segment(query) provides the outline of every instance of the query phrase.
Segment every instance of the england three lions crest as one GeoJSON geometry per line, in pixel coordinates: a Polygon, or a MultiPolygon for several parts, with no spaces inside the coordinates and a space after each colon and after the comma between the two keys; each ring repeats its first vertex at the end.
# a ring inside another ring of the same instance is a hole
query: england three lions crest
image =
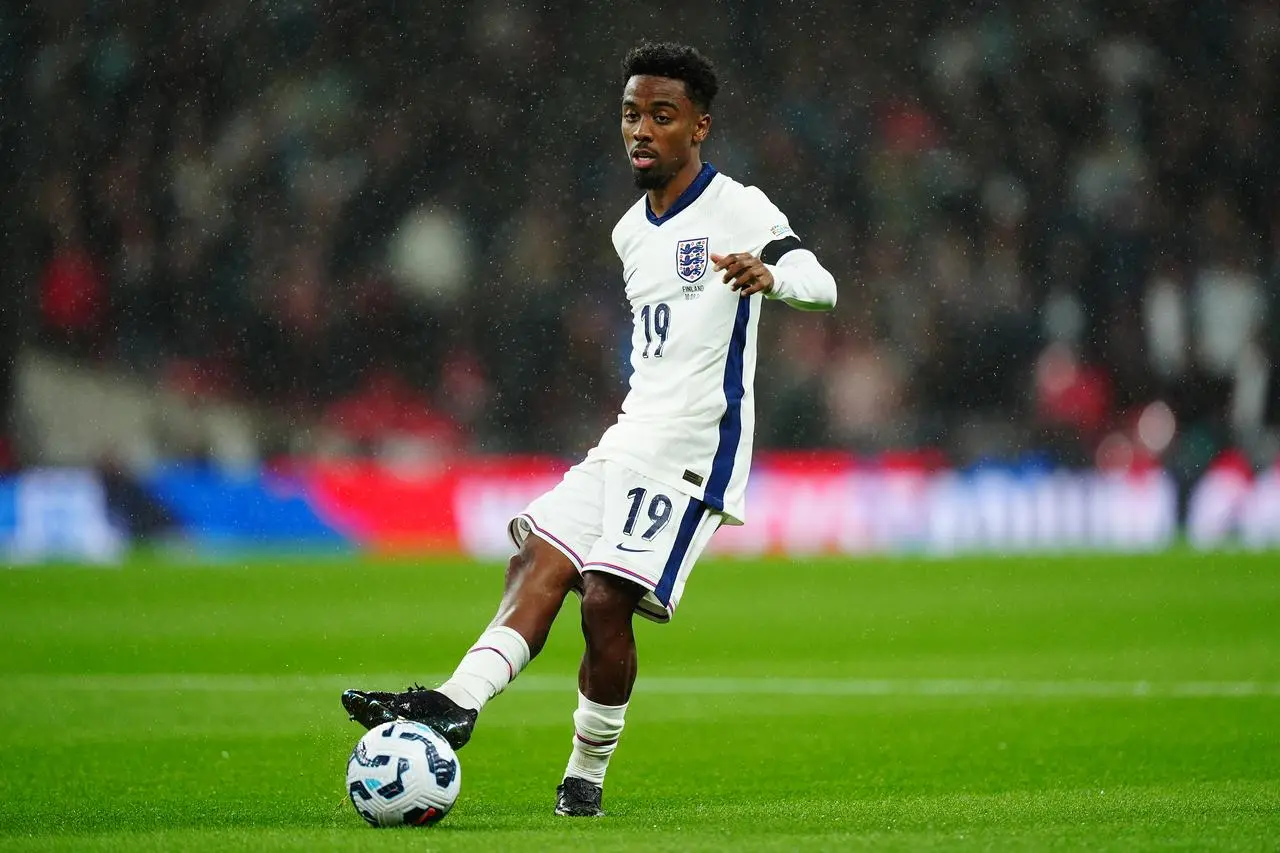
{"type": "Polygon", "coordinates": [[[678,274],[684,281],[695,282],[703,276],[707,268],[709,238],[704,237],[679,241],[677,245],[677,256],[676,261],[678,274]]]}

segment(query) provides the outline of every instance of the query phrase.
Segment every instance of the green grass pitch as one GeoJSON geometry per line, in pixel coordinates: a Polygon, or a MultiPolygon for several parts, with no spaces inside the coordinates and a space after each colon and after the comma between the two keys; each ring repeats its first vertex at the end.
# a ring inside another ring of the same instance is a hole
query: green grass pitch
{"type": "Polygon", "coordinates": [[[0,851],[411,850],[775,851],[792,850],[1280,850],[1280,555],[1176,553],[1156,556],[1031,558],[706,561],[694,572],[683,607],[671,626],[640,625],[641,677],[605,791],[606,819],[571,821],[551,815],[553,792],[568,755],[579,639],[575,599],[570,599],[545,654],[483,714],[472,743],[462,752],[463,793],[452,814],[435,829],[374,831],[364,826],[343,796],[344,763],[361,730],[342,714],[337,695],[347,685],[396,689],[447,673],[493,612],[501,566],[455,560],[266,558],[215,565],[152,556],[135,558],[119,569],[35,568],[0,571],[0,851]]]}

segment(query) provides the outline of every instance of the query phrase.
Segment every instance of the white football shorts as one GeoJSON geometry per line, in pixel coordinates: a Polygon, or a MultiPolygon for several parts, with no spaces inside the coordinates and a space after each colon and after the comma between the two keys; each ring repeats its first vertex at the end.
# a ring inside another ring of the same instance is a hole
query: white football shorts
{"type": "Polygon", "coordinates": [[[508,533],[518,549],[532,531],[566,555],[581,572],[603,571],[632,581],[648,590],[635,611],[656,622],[668,622],[679,603],[689,574],[723,517],[703,503],[614,461],[589,458],[568,470],[559,484],[536,499],[509,523],[508,533]]]}

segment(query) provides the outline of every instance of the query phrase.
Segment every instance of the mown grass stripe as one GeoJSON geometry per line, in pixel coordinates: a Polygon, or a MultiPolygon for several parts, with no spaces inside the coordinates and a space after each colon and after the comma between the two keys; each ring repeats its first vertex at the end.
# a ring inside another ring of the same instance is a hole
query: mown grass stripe
{"type": "MultiPolygon", "coordinates": [[[[953,679],[821,679],[709,677],[641,677],[636,691],[668,695],[861,696],[975,697],[992,696],[1063,698],[1225,698],[1280,697],[1280,683],[1253,681],[1147,681],[953,679]]],[[[149,674],[25,675],[7,676],[2,681],[10,689],[28,690],[130,692],[202,691],[250,693],[289,690],[332,691],[355,685],[366,685],[373,689],[395,689],[410,682],[437,683],[445,676],[392,674],[352,676],[330,675],[149,674]]],[[[539,693],[572,691],[576,683],[569,677],[528,675],[516,680],[511,689],[539,693]]]]}

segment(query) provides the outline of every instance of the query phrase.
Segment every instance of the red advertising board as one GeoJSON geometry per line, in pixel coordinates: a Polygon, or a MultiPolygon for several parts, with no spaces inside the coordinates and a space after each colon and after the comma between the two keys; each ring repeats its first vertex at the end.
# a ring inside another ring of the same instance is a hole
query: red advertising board
{"type": "MultiPolygon", "coordinates": [[[[756,461],[749,490],[747,525],[723,529],[712,541],[711,552],[734,554],[788,553],[793,554],[916,551],[932,553],[1092,549],[1151,550],[1167,546],[1179,532],[1176,491],[1170,476],[1156,469],[1135,473],[1064,472],[990,469],[962,473],[933,466],[927,458],[909,457],[869,465],[844,454],[772,455],[756,461]]],[[[370,463],[310,463],[304,470],[314,508],[327,522],[361,545],[379,550],[446,550],[493,558],[511,553],[505,526],[529,501],[557,483],[568,462],[538,456],[467,460],[432,470],[394,470],[370,463]]]]}

